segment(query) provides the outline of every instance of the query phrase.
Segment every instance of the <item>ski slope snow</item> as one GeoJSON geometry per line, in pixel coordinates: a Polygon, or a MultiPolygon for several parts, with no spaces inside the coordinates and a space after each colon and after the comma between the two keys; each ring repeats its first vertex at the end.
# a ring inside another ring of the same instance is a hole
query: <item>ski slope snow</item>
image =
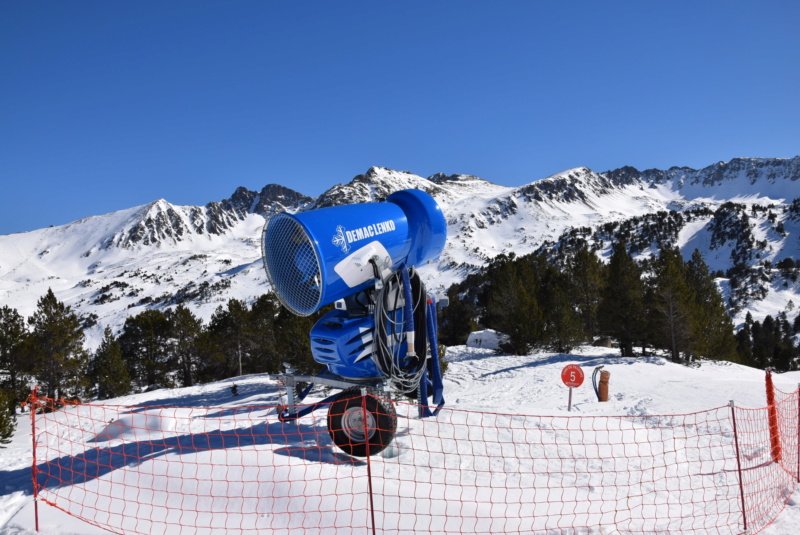
{"type": "MultiPolygon", "coordinates": [[[[545,353],[540,352],[525,356],[497,354],[490,350],[460,346],[447,349],[448,368],[445,377],[445,395],[448,409],[498,414],[557,416],[636,416],[686,414],[728,405],[729,400],[735,400],[737,407],[761,408],[766,405],[764,373],[759,370],[729,363],[703,361],[692,367],[675,364],[662,357],[621,358],[613,348],[579,347],[571,354],[545,353]],[[573,394],[572,412],[567,412],[568,389],[560,381],[560,371],[567,364],[579,364],[588,378],[573,394]],[[611,373],[609,403],[598,403],[590,382],[592,368],[601,365],[611,373]]],[[[234,414],[236,408],[280,404],[282,393],[277,383],[264,375],[252,375],[182,389],[160,390],[98,402],[94,406],[135,406],[138,412],[118,419],[92,434],[78,428],[62,438],[72,440],[71,447],[98,447],[98,442],[88,442],[93,437],[107,435],[105,440],[116,441],[119,437],[137,441],[145,441],[175,433],[174,423],[168,419],[158,424],[149,417],[155,409],[143,410],[148,407],[177,407],[188,415],[209,407],[219,408],[227,414],[234,414]],[[230,389],[235,382],[239,395],[233,396],[230,389]],[[79,437],[89,437],[85,445],[80,442],[79,437]]],[[[27,414],[20,417],[16,435],[0,457],[0,535],[34,535],[34,508],[31,492],[31,428],[27,414]]],[[[316,438],[308,455],[285,455],[286,444],[263,444],[267,454],[282,455],[276,467],[289,463],[306,469],[283,472],[288,477],[335,473],[336,460],[342,456],[325,433],[316,438]]],[[[39,502],[40,532],[51,535],[89,535],[109,533],[39,502]]],[[[760,533],[768,535],[795,535],[800,525],[800,489],[787,498],[787,505],[775,523],[760,533]]],[[[125,479],[135,478],[144,487],[155,477],[153,464],[143,461],[136,467],[126,466],[125,479]]],[[[775,388],[790,393],[799,386],[800,371],[774,375],[775,388]]],[[[109,493],[104,498],[109,508],[119,508],[125,499],[124,488],[108,485],[109,493]]],[[[243,470],[259,468],[246,464],[256,460],[246,452],[235,454],[243,470]]],[[[76,493],[89,484],[102,484],[105,475],[95,481],[75,483],[76,493]]],[[[246,487],[230,495],[231,501],[251,493],[246,487]]],[[[181,454],[168,450],[163,457],[177,461],[181,454]]],[[[298,442],[293,446],[303,448],[303,435],[286,438],[298,442]]],[[[213,485],[213,473],[210,480],[196,482],[199,487],[213,485]]],[[[594,437],[583,431],[583,443],[591,443],[594,437]]],[[[287,485],[306,485],[305,480],[281,482],[287,485]]],[[[616,533],[611,525],[596,533],[616,533]]],[[[324,425],[324,410],[314,414],[324,425]]],[[[568,512],[563,525],[571,526],[568,512]]],[[[400,442],[410,438],[397,435],[400,442]]],[[[557,533],[573,533],[568,529],[557,533]]]]}

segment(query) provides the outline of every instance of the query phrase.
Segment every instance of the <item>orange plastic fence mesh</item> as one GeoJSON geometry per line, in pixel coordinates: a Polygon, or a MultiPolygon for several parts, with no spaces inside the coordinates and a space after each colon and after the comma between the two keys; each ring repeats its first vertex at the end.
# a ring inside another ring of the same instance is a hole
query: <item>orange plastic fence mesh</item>
{"type": "Polygon", "coordinates": [[[762,531],[784,507],[798,475],[798,393],[778,393],[776,402],[784,454],[778,464],[772,462],[767,409],[752,410],[726,407],[685,415],[625,417],[529,416],[442,410],[437,418],[416,419],[417,407],[396,402],[397,434],[390,447],[370,458],[353,458],[340,451],[329,436],[325,409],[290,424],[278,421],[274,407],[204,408],[80,405],[36,416],[37,457],[35,479],[40,499],[90,523],[118,533],[166,534],[279,533],[358,533],[403,534],[436,533],[662,533],[729,534],[762,531]],[[741,467],[740,471],[733,428],[734,410],[741,467]]]}

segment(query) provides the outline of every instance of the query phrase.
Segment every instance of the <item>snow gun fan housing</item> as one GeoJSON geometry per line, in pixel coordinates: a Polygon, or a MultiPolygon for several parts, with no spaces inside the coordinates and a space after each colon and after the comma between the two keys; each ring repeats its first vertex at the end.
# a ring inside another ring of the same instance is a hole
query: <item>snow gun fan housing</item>
{"type": "Polygon", "coordinates": [[[308,315],[335,301],[337,307],[323,316],[310,332],[313,357],[334,375],[356,381],[390,378],[394,387],[406,392],[416,389],[426,355],[426,310],[429,298],[414,268],[439,256],[446,242],[446,222],[440,207],[431,196],[421,190],[402,190],[391,195],[383,202],[337,206],[295,214],[280,213],[271,218],[265,226],[262,243],[264,265],[271,283],[282,304],[297,315],[308,315]]]}
{"type": "Polygon", "coordinates": [[[403,190],[390,195],[385,202],[348,205],[321,209],[296,214],[280,213],[270,219],[264,229],[262,247],[264,264],[269,278],[282,304],[297,315],[309,315],[325,305],[355,294],[375,285],[376,267],[383,273],[397,270],[402,264],[413,267],[438,257],[446,243],[446,223],[440,208],[434,199],[420,190],[403,190]]]}

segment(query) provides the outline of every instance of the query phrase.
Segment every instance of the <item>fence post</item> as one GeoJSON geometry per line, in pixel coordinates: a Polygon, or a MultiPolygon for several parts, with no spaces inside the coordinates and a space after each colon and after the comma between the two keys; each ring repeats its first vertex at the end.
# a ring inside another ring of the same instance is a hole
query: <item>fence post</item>
{"type": "Polygon", "coordinates": [[[35,529],[38,533],[39,531],[38,498],[37,475],[37,469],[36,446],[37,439],[36,434],[36,424],[35,420],[36,408],[38,404],[38,385],[31,389],[30,402],[30,408],[32,432],[32,478],[33,492],[35,523],[35,529]]]}
{"type": "Polygon", "coordinates": [[[780,438],[780,434],[774,388],[771,370],[766,370],[766,392],[769,428],[771,444],[771,451],[773,462],[778,463],[782,460],[782,448],[780,438]]]}
{"type": "Polygon", "coordinates": [[[797,448],[797,479],[800,484],[800,384],[799,382],[797,391],[798,395],[798,411],[797,448]]]}
{"type": "MultiPolygon", "coordinates": [[[[363,387],[361,388],[362,402],[362,420],[364,427],[364,433],[366,450],[367,470],[369,497],[369,503],[371,518],[372,534],[375,535],[376,531],[375,520],[375,512],[373,492],[370,453],[369,431],[368,414],[366,403],[367,395],[367,389],[363,387]]],[[[377,420],[375,423],[376,428],[379,426],[377,420]]]]}
{"type": "Polygon", "coordinates": [[[747,522],[745,499],[742,470],[741,465],[741,460],[737,428],[736,422],[734,401],[730,400],[731,413],[733,426],[733,431],[736,451],[737,467],[738,471],[742,511],[744,534],[748,533],[747,522]]]}

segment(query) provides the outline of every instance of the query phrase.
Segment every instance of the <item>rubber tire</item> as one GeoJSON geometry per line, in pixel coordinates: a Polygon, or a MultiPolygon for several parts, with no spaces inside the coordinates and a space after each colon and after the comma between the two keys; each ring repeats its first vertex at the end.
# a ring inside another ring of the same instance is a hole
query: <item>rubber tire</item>
{"type": "Polygon", "coordinates": [[[378,392],[373,389],[367,389],[368,396],[362,398],[360,387],[354,387],[343,391],[339,394],[331,405],[328,412],[328,430],[334,443],[343,451],[349,455],[356,457],[363,457],[375,455],[390,445],[396,433],[397,419],[393,404],[373,396],[378,396],[378,392]],[[364,410],[364,402],[366,406],[368,436],[365,437],[363,420],[364,410]],[[370,445],[367,453],[367,441],[370,445]]]}

